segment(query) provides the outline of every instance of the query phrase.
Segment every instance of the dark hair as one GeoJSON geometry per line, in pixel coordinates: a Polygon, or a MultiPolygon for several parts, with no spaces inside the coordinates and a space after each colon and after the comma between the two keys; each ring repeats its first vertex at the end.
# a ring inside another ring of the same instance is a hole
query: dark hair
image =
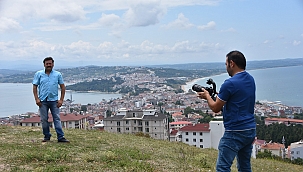
{"type": "Polygon", "coordinates": [[[52,60],[53,64],[54,62],[54,61],[52,57],[46,57],[43,61],[44,64],[46,62],[44,61],[52,60]]]}
{"type": "Polygon", "coordinates": [[[246,59],[244,55],[239,51],[232,51],[230,52],[226,55],[228,63],[230,63],[231,59],[240,69],[244,69],[245,71],[246,65],[246,59]]]}

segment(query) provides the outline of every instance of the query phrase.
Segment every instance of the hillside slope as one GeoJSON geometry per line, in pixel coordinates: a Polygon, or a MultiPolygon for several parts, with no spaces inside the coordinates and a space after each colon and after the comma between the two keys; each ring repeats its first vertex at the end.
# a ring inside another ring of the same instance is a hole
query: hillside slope
{"type": "MultiPolygon", "coordinates": [[[[10,127],[0,126],[0,131],[1,135],[0,142],[0,171],[74,171],[112,171],[116,171],[159,172],[208,171],[215,171],[215,163],[217,155],[217,151],[213,149],[201,149],[181,143],[174,143],[166,141],[162,141],[138,136],[123,134],[115,134],[93,130],[81,130],[71,129],[65,130],[66,137],[72,142],[69,144],[57,143],[55,139],[55,133],[52,129],[53,136],[52,141],[47,143],[42,143],[42,133],[40,128],[24,127],[10,127]]],[[[290,171],[295,172],[303,171],[303,166],[295,165],[272,160],[258,159],[252,159],[253,171],[290,171]]],[[[235,162],[231,171],[236,171],[235,162]]]]}

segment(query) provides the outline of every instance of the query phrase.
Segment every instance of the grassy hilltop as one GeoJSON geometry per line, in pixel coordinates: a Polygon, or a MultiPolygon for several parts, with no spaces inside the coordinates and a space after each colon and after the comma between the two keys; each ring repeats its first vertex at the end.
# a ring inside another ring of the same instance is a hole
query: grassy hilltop
{"type": "MultiPolygon", "coordinates": [[[[69,171],[75,172],[92,171],[101,171],[120,172],[124,171],[133,172],[180,172],[189,171],[193,172],[200,171],[215,171],[215,163],[217,155],[217,151],[213,149],[201,149],[181,143],[176,143],[165,141],[156,140],[149,138],[124,134],[116,134],[94,130],[89,130],[65,129],[66,137],[72,142],[69,144],[61,143],[57,143],[54,130],[52,130],[53,136],[51,142],[46,143],[42,143],[42,133],[41,128],[25,127],[10,127],[0,126],[0,171],[39,171],[43,172],[50,171],[54,172],[69,171]]],[[[295,165],[273,160],[259,159],[252,159],[253,171],[286,171],[299,172],[303,171],[303,166],[295,165]]],[[[234,164],[231,171],[237,171],[234,164]]]]}

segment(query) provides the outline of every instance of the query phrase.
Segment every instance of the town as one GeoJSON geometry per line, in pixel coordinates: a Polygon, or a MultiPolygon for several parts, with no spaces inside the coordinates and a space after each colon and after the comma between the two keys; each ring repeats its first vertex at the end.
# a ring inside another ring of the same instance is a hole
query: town
{"type": "MultiPolygon", "coordinates": [[[[159,78],[154,71],[147,70],[143,67],[139,67],[125,73],[116,73],[102,78],[94,76],[88,78],[81,76],[87,82],[98,80],[110,80],[115,84],[117,77],[122,78],[123,83],[117,83],[112,87],[117,89],[126,88],[130,88],[128,93],[124,94],[121,98],[106,100],[86,105],[73,103],[72,91],[67,95],[64,103],[60,110],[60,115],[63,128],[85,129],[88,130],[93,129],[110,132],[119,133],[141,133],[155,139],[167,140],[172,141],[181,142],[201,148],[212,148],[217,149],[218,143],[224,132],[224,128],[221,113],[213,113],[209,107],[206,101],[198,98],[196,93],[192,89],[186,90],[184,85],[178,86],[169,84],[167,81],[172,80],[176,83],[182,83],[187,82],[193,78],[183,77],[159,78]]],[[[264,119],[266,126],[275,123],[284,123],[285,125],[298,124],[303,125],[303,119],[295,119],[295,114],[303,114],[303,108],[284,105],[279,102],[257,101],[255,105],[255,116],[264,119]]],[[[298,152],[303,151],[303,145],[301,140],[298,140],[287,147],[282,143],[273,142],[269,140],[257,139],[254,145],[253,157],[256,157],[257,153],[266,150],[277,156],[290,159],[303,158],[298,152]]],[[[35,112],[25,112],[27,113],[0,118],[1,125],[40,127],[40,118],[39,113],[35,112]]],[[[84,80],[75,80],[75,77],[66,77],[67,83],[80,83],[84,80]]],[[[52,123],[51,115],[49,121],[52,123]]]]}

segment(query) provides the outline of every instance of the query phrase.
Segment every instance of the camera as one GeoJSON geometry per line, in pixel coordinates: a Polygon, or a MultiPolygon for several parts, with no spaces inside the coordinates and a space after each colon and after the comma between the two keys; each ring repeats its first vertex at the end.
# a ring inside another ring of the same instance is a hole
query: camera
{"type": "Polygon", "coordinates": [[[213,99],[215,100],[215,95],[217,94],[216,89],[216,84],[211,78],[207,80],[206,84],[211,85],[213,86],[211,87],[206,87],[196,84],[195,83],[192,87],[192,90],[198,92],[203,92],[202,88],[203,88],[208,91],[210,95],[212,98],[213,99]]]}

